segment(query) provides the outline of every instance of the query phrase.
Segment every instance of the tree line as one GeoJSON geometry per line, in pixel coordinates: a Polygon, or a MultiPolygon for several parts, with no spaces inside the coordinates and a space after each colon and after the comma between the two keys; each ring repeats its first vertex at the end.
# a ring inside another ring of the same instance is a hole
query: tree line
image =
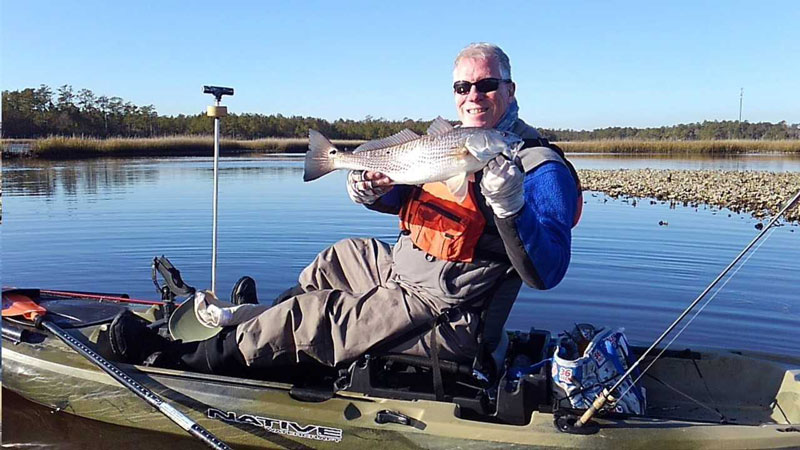
{"type": "MultiPolygon", "coordinates": [[[[36,88],[2,92],[2,135],[6,138],[37,138],[50,136],[117,137],[155,137],[177,135],[208,135],[213,128],[213,121],[203,111],[193,115],[160,116],[153,105],[139,106],[116,96],[98,95],[88,89],[75,90],[69,85],[63,85],[55,90],[43,84],[36,88]]],[[[320,118],[296,116],[286,117],[280,114],[267,115],[254,113],[229,114],[221,123],[222,135],[235,139],[255,139],[269,137],[306,137],[309,128],[313,128],[334,139],[373,139],[386,136],[407,128],[419,133],[424,133],[431,121],[406,119],[394,121],[368,116],[362,120],[339,119],[332,122],[320,118]]],[[[800,139],[800,124],[736,121],[705,121],[701,123],[693,123],[649,128],[613,127],[591,130],[540,129],[543,135],[552,141],[571,141],[625,139],[651,140],[800,139]]]]}

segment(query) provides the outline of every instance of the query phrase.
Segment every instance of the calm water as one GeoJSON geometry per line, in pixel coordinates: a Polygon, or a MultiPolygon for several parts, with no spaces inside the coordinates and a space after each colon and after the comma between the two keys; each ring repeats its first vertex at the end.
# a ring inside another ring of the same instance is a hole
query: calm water
{"type": "MultiPolygon", "coordinates": [[[[171,159],[122,159],[69,162],[7,161],[3,169],[2,276],[3,285],[129,293],[132,297],[157,298],[150,276],[150,262],[155,255],[167,255],[193,287],[210,288],[212,164],[209,158],[175,158],[171,159]]],[[[586,193],[583,220],[574,231],[572,264],[564,281],[557,288],[545,292],[523,288],[507,325],[515,330],[534,327],[560,331],[580,322],[624,327],[631,341],[642,343],[654,339],[755,236],[757,220],[723,210],[684,208],[643,201],[612,200],[599,193],[586,193]]],[[[256,277],[262,302],[294,283],[298,272],[324,247],[347,236],[376,236],[392,243],[398,232],[396,218],[365,210],[349,202],[343,187],[344,176],[340,172],[311,183],[302,183],[302,163],[299,159],[234,158],[221,161],[218,275],[218,292],[225,297],[236,279],[245,274],[256,277]]],[[[677,347],[704,346],[768,351],[800,356],[800,276],[795,266],[800,257],[800,226],[782,226],[773,232],[678,341],[677,347]]],[[[800,171],[800,158],[756,155],[716,159],[688,159],[584,155],[572,157],[578,168],[659,168],[800,171]]],[[[17,398],[12,406],[16,413],[10,416],[4,392],[3,440],[7,443],[31,442],[23,433],[13,431],[34,409],[27,410],[17,398]]],[[[70,437],[54,432],[49,442],[70,437]]]]}

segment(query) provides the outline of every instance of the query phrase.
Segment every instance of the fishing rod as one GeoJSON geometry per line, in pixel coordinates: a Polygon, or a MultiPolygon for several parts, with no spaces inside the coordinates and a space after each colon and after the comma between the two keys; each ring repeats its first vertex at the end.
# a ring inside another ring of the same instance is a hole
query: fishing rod
{"type": "MultiPolygon", "coordinates": [[[[704,290],[679,316],[618,380],[610,389],[604,389],[585,413],[575,421],[574,425],[565,424],[558,429],[569,432],[571,427],[574,432],[582,434],[581,428],[586,426],[597,411],[601,409],[612,396],[613,392],[620,387],[625,380],[637,369],[640,364],[675,328],[691,311],[717,284],[768,231],[778,220],[785,213],[800,199],[800,191],[798,191],[764,228],[704,290]]],[[[644,371],[652,367],[652,363],[644,371]]],[[[659,354],[654,360],[658,358],[659,354]]]]}
{"type": "Polygon", "coordinates": [[[164,302],[151,300],[138,299],[115,295],[99,294],[95,293],[77,292],[39,289],[39,293],[61,297],[82,298],[100,301],[109,301],[119,303],[126,303],[148,305],[154,305],[158,306],[164,304],[164,302]]]}

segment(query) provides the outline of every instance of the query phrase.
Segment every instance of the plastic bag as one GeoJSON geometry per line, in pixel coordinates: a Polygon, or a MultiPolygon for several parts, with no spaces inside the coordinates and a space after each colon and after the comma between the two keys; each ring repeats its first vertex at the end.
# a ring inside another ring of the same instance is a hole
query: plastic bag
{"type": "MultiPolygon", "coordinates": [[[[558,407],[569,407],[579,409],[588,409],[597,396],[606,388],[611,388],[632,364],[629,347],[622,328],[607,331],[599,330],[588,324],[580,324],[570,333],[565,333],[559,342],[554,354],[551,375],[553,382],[553,388],[558,407]]],[[[626,393],[611,406],[615,412],[630,414],[644,414],[646,407],[645,388],[631,383],[638,373],[634,373],[632,377],[628,377],[614,393],[614,397],[626,393]]]]}

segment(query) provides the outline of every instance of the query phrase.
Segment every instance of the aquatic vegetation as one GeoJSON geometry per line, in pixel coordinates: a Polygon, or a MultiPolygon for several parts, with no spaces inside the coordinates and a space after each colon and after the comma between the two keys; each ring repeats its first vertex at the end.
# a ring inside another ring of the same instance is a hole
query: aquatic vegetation
{"type": "MultiPolygon", "coordinates": [[[[104,139],[81,137],[55,137],[24,141],[30,145],[30,156],[46,158],[66,159],[102,156],[208,156],[213,153],[213,138],[209,136],[168,136],[153,138],[110,138],[104,139]]],[[[596,140],[556,142],[566,153],[620,153],[643,154],[697,154],[800,153],[800,140],[706,140],[696,141],[596,140]]],[[[221,139],[221,151],[223,155],[246,153],[305,153],[308,148],[308,138],[264,138],[252,140],[221,139]]],[[[343,150],[351,150],[365,141],[361,140],[333,140],[334,145],[343,150]]],[[[22,140],[3,140],[4,154],[8,145],[22,140]]]]}
{"type": "MultiPolygon", "coordinates": [[[[45,158],[64,159],[109,156],[129,157],[134,156],[213,156],[213,136],[169,136],[154,138],[114,138],[104,139],[77,137],[62,137],[56,136],[42,139],[29,141],[31,146],[30,156],[45,158]]],[[[253,140],[243,140],[221,139],[220,144],[220,151],[222,155],[246,153],[304,153],[308,147],[308,139],[294,138],[264,138],[253,140]]],[[[353,148],[364,141],[338,140],[333,141],[342,149],[353,148]]]]}
{"type": "MultiPolygon", "coordinates": [[[[584,190],[601,191],[612,197],[625,197],[648,198],[673,204],[695,207],[702,204],[729,209],[735,212],[746,212],[759,219],[769,217],[778,212],[797,191],[800,186],[800,173],[794,172],[742,171],[718,170],[657,170],[651,169],[629,170],[578,170],[584,190]]],[[[787,211],[785,218],[787,222],[800,222],[800,206],[787,211]]]]}

